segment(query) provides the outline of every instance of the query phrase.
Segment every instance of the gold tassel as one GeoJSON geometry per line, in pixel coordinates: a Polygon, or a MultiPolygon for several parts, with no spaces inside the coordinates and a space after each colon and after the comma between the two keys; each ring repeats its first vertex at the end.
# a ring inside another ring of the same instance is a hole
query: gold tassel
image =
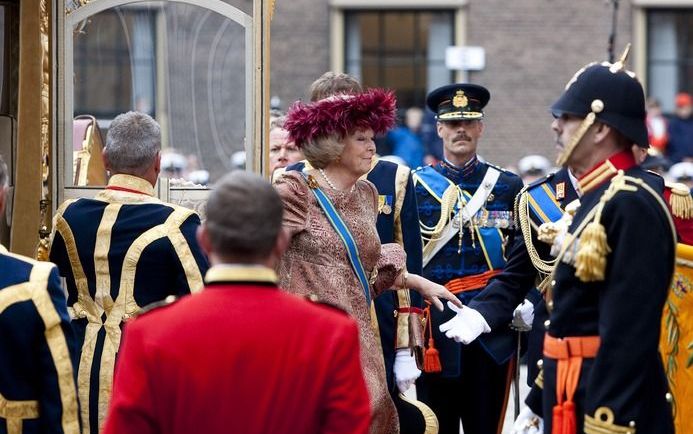
{"type": "Polygon", "coordinates": [[[672,215],[678,218],[687,219],[693,218],[693,198],[692,198],[689,190],[686,185],[679,183],[667,184],[671,189],[671,194],[669,199],[669,203],[672,215]]]}
{"type": "Polygon", "coordinates": [[[599,281],[604,279],[606,264],[606,255],[611,251],[607,243],[606,230],[596,217],[595,220],[588,224],[580,236],[578,251],[575,260],[576,276],[583,282],[599,281]]]}

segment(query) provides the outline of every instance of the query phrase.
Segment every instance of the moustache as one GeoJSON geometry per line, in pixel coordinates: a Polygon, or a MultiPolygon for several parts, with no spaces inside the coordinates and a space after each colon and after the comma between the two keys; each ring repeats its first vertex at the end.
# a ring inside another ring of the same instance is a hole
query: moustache
{"type": "Polygon", "coordinates": [[[461,141],[470,141],[471,139],[468,135],[464,134],[460,135],[457,135],[453,140],[454,142],[461,141]]]}

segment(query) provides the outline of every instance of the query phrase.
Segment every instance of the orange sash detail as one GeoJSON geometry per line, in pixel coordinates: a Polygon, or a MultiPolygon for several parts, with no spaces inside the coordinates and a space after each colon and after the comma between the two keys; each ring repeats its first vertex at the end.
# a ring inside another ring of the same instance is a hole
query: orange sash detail
{"type": "Polygon", "coordinates": [[[480,289],[486,286],[487,282],[493,277],[501,272],[503,270],[489,270],[487,271],[476,275],[472,275],[454,279],[448,282],[444,285],[448,290],[454,294],[459,294],[457,293],[473,290],[480,289]]]}
{"type": "Polygon", "coordinates": [[[556,338],[546,334],[544,341],[544,356],[557,360],[556,398],[558,403],[553,409],[552,434],[576,434],[576,417],[573,399],[578,385],[582,362],[583,358],[592,358],[596,357],[600,344],[600,336],[593,336],[556,338]]]}

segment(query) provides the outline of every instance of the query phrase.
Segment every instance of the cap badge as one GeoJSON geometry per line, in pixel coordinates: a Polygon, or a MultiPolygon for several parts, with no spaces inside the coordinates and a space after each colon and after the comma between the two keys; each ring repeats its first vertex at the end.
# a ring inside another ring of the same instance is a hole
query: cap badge
{"type": "Polygon", "coordinates": [[[455,95],[452,100],[452,105],[457,108],[459,108],[464,107],[468,105],[468,99],[465,95],[463,90],[457,90],[455,95]]]}

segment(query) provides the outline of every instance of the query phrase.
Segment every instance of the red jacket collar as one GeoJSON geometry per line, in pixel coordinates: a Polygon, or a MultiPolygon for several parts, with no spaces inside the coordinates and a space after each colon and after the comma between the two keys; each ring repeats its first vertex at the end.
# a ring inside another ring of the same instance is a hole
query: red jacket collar
{"type": "Polygon", "coordinates": [[[609,180],[620,171],[625,171],[637,165],[631,150],[625,150],[613,155],[606,160],[598,164],[581,177],[579,178],[578,183],[582,194],[585,194],[609,180]]]}

